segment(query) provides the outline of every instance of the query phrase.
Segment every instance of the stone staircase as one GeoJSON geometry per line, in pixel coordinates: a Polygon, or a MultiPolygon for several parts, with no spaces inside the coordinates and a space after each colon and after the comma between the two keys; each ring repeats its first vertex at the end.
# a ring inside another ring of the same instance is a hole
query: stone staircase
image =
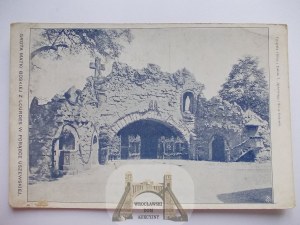
{"type": "Polygon", "coordinates": [[[262,137],[250,137],[238,145],[232,148],[231,150],[232,154],[231,157],[231,161],[244,161],[248,162],[255,161],[255,157],[258,152],[262,147],[263,149],[263,144],[262,137]]]}

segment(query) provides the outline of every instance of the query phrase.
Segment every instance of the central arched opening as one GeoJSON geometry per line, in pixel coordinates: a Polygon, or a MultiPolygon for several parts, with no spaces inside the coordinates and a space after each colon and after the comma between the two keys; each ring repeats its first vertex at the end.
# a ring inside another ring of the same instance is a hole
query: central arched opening
{"type": "Polygon", "coordinates": [[[170,126],[158,121],[152,120],[140,120],[129,124],[120,130],[117,135],[120,139],[120,153],[121,159],[147,159],[170,158],[179,158],[186,157],[187,149],[187,144],[182,135],[178,130],[170,126]]]}

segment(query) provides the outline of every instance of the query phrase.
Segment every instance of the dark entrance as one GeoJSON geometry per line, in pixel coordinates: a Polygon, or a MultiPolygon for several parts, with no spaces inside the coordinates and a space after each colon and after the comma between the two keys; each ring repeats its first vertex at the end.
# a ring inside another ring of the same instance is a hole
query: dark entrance
{"type": "Polygon", "coordinates": [[[127,159],[129,154],[128,151],[129,145],[128,136],[140,136],[141,143],[140,158],[143,159],[154,159],[158,158],[158,150],[159,140],[162,136],[167,137],[176,137],[180,135],[176,130],[168,126],[167,126],[160,122],[151,120],[142,120],[131,123],[119,131],[117,135],[121,137],[121,159],[127,159]]]}
{"type": "Polygon", "coordinates": [[[213,161],[225,161],[225,146],[224,139],[223,137],[219,135],[215,135],[211,144],[212,158],[213,161]]]}

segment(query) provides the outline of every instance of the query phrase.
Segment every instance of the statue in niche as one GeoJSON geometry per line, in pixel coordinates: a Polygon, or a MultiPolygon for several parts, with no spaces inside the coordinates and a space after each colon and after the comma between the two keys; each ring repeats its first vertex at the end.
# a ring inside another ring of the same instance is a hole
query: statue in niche
{"type": "Polygon", "coordinates": [[[184,112],[190,113],[190,107],[191,101],[189,96],[187,96],[185,102],[185,108],[184,112]]]}

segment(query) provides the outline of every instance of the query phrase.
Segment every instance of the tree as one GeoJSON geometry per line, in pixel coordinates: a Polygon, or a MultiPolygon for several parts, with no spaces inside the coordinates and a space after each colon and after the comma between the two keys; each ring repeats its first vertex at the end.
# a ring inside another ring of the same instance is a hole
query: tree
{"type": "Polygon", "coordinates": [[[130,43],[133,37],[129,29],[43,29],[40,34],[38,39],[33,44],[33,48],[31,54],[31,60],[38,55],[48,56],[51,55],[55,57],[56,59],[61,58],[61,53],[67,51],[71,54],[76,54],[83,50],[87,51],[92,55],[99,54],[107,58],[115,58],[119,56],[123,48],[122,41],[130,43]]]}
{"type": "Polygon", "coordinates": [[[269,120],[269,106],[268,85],[264,73],[263,69],[258,68],[258,59],[248,56],[242,59],[239,59],[238,63],[234,65],[228,77],[226,82],[222,85],[222,89],[219,91],[219,95],[225,100],[229,101],[231,103],[236,103],[244,110],[250,109],[259,115],[262,119],[269,120]]]}

